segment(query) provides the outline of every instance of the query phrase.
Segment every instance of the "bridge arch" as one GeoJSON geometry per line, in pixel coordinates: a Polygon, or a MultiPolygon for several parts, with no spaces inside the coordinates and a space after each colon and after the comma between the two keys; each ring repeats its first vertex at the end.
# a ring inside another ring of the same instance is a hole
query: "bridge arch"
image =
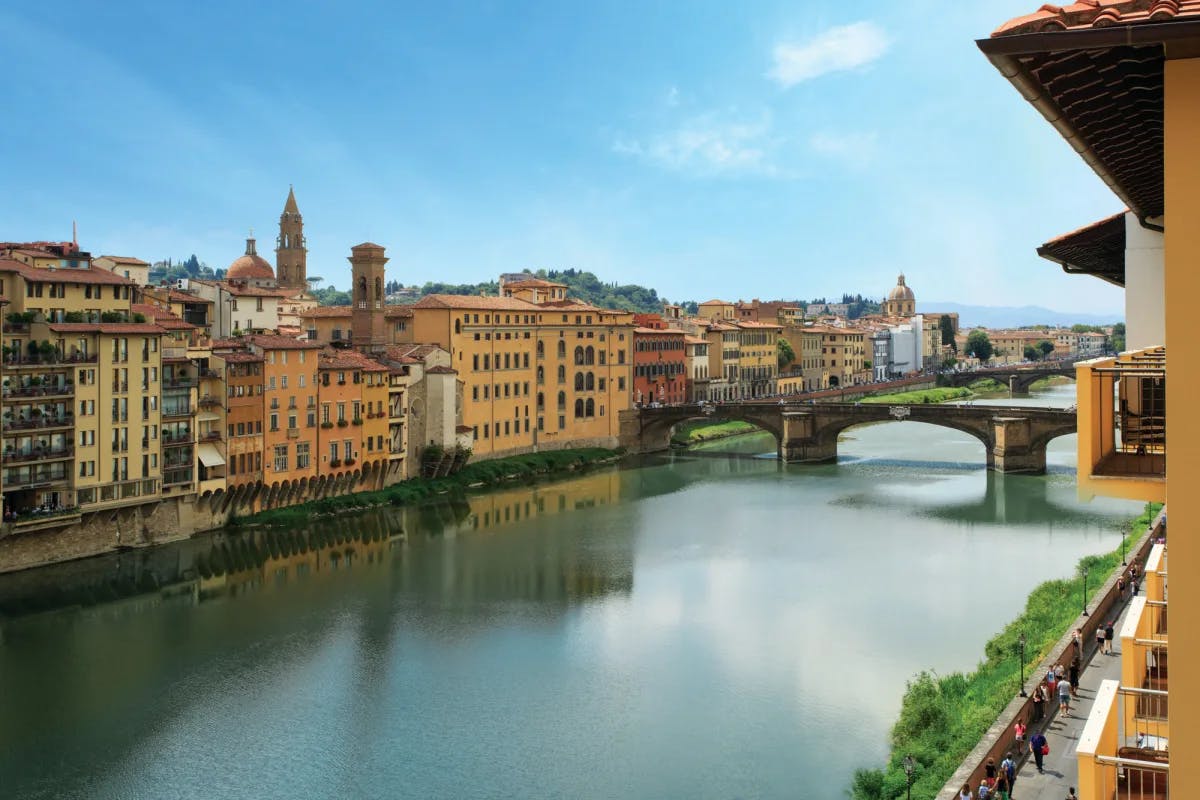
{"type": "Polygon", "coordinates": [[[735,404],[709,406],[703,411],[696,406],[656,409],[641,415],[639,438],[644,443],[651,444],[650,448],[643,448],[644,452],[669,449],[672,433],[678,425],[693,421],[700,421],[712,424],[731,421],[747,422],[772,435],[776,439],[777,451],[781,451],[784,435],[782,420],[777,409],[767,405],[735,404]]]}

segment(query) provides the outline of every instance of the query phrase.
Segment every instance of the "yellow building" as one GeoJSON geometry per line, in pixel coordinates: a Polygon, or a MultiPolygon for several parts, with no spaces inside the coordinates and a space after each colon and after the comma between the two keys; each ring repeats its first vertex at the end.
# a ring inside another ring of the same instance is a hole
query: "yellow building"
{"type": "Polygon", "coordinates": [[[1166,360],[1170,350],[1178,398],[1191,398],[1200,370],[1200,353],[1192,346],[1195,298],[1200,296],[1200,228],[1192,222],[1200,212],[1200,56],[1200,3],[1115,1],[1064,7],[1049,5],[1005,24],[978,45],[995,66],[1073,147],[1129,210],[1041,246],[1039,252],[1071,273],[1090,274],[1125,288],[1128,353],[1077,365],[1078,477],[1080,494],[1167,500],[1171,523],[1170,554],[1177,566],[1169,595],[1171,672],[1183,678],[1166,683],[1166,550],[1153,554],[1146,568],[1146,601],[1134,600],[1122,634],[1122,679],[1101,685],[1076,749],[1080,800],[1169,796],[1183,798],[1200,797],[1200,775],[1188,767],[1191,756],[1200,753],[1200,686],[1185,678],[1200,657],[1200,629],[1191,624],[1200,612],[1200,591],[1191,579],[1193,565],[1200,564],[1200,547],[1191,533],[1200,521],[1200,494],[1197,490],[1200,419],[1183,400],[1167,407],[1166,360]]]}
{"type": "Polygon", "coordinates": [[[547,287],[511,288],[512,297],[482,297],[430,294],[412,306],[411,342],[436,344],[450,352],[452,366],[463,383],[462,424],[473,432],[475,456],[484,458],[541,449],[613,444],[619,435],[618,411],[629,407],[632,382],[632,313],[599,309],[569,300],[530,302],[547,287]]]}
{"type": "Polygon", "coordinates": [[[750,321],[735,322],[738,332],[738,383],[740,396],[749,399],[773,395],[777,392],[776,381],[778,374],[778,341],[783,328],[780,324],[750,321]]]}

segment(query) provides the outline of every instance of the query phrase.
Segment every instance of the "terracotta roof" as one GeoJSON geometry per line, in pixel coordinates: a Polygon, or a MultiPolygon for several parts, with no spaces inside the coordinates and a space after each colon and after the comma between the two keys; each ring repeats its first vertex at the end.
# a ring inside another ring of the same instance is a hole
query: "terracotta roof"
{"type": "Polygon", "coordinates": [[[67,283],[90,284],[121,285],[136,286],[134,282],[113,272],[101,269],[85,268],[73,268],[53,269],[33,267],[12,259],[0,258],[0,272],[14,272],[21,275],[26,281],[38,283],[67,283]]]}
{"type": "Polygon", "coordinates": [[[1086,162],[1140,218],[1163,215],[1164,46],[1169,43],[1183,52],[1200,44],[1200,0],[1083,0],[1066,6],[1044,5],[1037,11],[1002,24],[990,37],[976,43],[1007,80],[1049,120],[1086,162]]]}
{"type": "Polygon", "coordinates": [[[385,308],[385,319],[408,318],[412,318],[412,310],[410,306],[389,306],[385,308]]]}
{"type": "Polygon", "coordinates": [[[1044,4],[1035,12],[1015,18],[1003,24],[992,33],[992,37],[1020,34],[1058,32],[1149,23],[1167,23],[1200,15],[1200,0],[1081,0],[1064,6],[1044,4]]]}
{"type": "Polygon", "coordinates": [[[714,299],[697,304],[700,306],[721,305],[724,306],[732,305],[734,304],[721,300],[714,299]]]}
{"type": "Polygon", "coordinates": [[[321,349],[324,345],[314,341],[285,336],[266,334],[253,334],[242,337],[246,342],[266,350],[291,349],[321,349]]]}
{"type": "Polygon", "coordinates": [[[744,328],[764,328],[776,330],[782,329],[781,325],[774,323],[766,323],[758,321],[748,320],[739,320],[734,323],[739,327],[744,328]]]}
{"type": "Polygon", "coordinates": [[[301,312],[299,315],[303,318],[348,318],[352,316],[353,310],[350,306],[318,306],[301,312]]]}
{"type": "Polygon", "coordinates": [[[226,280],[236,279],[243,280],[273,280],[275,276],[271,265],[263,258],[256,253],[256,240],[250,237],[246,241],[246,253],[234,260],[226,270],[226,280]]]}
{"type": "Polygon", "coordinates": [[[432,374],[457,374],[457,371],[449,367],[443,366],[435,366],[427,369],[425,373],[432,374]]]}
{"type": "Polygon", "coordinates": [[[263,361],[263,356],[241,351],[236,352],[218,353],[213,354],[227,362],[234,362],[238,363],[263,361]]]}
{"type": "Polygon", "coordinates": [[[168,310],[152,304],[132,303],[131,308],[131,313],[140,313],[158,325],[167,330],[194,330],[198,327],[186,322],[168,310]]]}
{"type": "Polygon", "coordinates": [[[687,335],[685,335],[685,343],[690,344],[708,344],[708,340],[703,338],[687,335]]]}
{"type": "Polygon", "coordinates": [[[217,338],[212,341],[211,346],[214,349],[239,349],[244,348],[247,344],[240,338],[234,337],[232,338],[217,338]]]}
{"type": "Polygon", "coordinates": [[[410,307],[414,309],[426,308],[484,310],[536,311],[541,307],[535,304],[515,298],[484,296],[433,294],[424,297],[410,307]]]}
{"type": "Polygon", "coordinates": [[[388,367],[356,350],[327,347],[319,354],[318,369],[356,369],[364,371],[388,371],[388,367]]]}
{"type": "Polygon", "coordinates": [[[1121,212],[1049,241],[1037,249],[1038,255],[1062,266],[1063,270],[1069,274],[1089,274],[1119,286],[1125,286],[1126,212],[1121,212]]]}
{"type": "Polygon", "coordinates": [[[114,263],[127,264],[133,266],[141,266],[150,267],[149,263],[137,258],[132,257],[108,255],[98,257],[113,261],[114,263]]]}
{"type": "Polygon", "coordinates": [[[683,331],[679,329],[659,329],[640,327],[634,328],[634,333],[638,335],[671,335],[675,336],[684,335],[683,331]]]}
{"type": "Polygon", "coordinates": [[[274,288],[258,287],[226,282],[222,285],[230,295],[237,296],[272,297],[280,298],[291,297],[300,293],[300,290],[284,288],[274,288]]]}
{"type": "Polygon", "coordinates": [[[161,287],[146,287],[143,291],[147,294],[157,297],[161,295],[165,295],[165,299],[171,302],[207,304],[212,305],[213,301],[188,292],[184,292],[173,288],[161,287]]]}
{"type": "Polygon", "coordinates": [[[418,361],[422,360],[432,353],[442,349],[440,346],[427,344],[402,344],[387,346],[384,351],[388,358],[396,360],[411,359],[418,361]]]}
{"type": "Polygon", "coordinates": [[[47,328],[57,333],[95,333],[118,334],[160,334],[165,332],[165,328],[153,323],[50,323],[47,328]]]}

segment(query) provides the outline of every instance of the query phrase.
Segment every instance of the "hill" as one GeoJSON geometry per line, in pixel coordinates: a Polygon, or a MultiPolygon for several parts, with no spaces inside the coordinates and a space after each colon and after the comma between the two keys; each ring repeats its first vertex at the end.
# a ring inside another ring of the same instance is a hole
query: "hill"
{"type": "Polygon", "coordinates": [[[1040,325],[1068,327],[1075,324],[1108,325],[1122,321],[1123,314],[1102,314],[1054,311],[1040,306],[1023,306],[1019,307],[970,305],[962,303],[921,300],[918,304],[918,313],[958,312],[960,320],[960,328],[981,326],[991,328],[1013,328],[1040,325]]]}

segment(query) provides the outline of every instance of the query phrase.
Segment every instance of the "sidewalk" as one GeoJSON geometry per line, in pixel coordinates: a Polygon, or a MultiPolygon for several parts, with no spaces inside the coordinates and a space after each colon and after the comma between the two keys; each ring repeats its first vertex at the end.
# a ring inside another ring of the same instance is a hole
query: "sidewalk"
{"type": "MultiPolygon", "coordinates": [[[[1102,680],[1109,679],[1119,680],[1121,673],[1120,642],[1119,638],[1114,641],[1114,651],[1111,656],[1096,652],[1081,674],[1077,697],[1072,700],[1070,717],[1059,717],[1057,697],[1047,703],[1048,710],[1053,710],[1048,727],[1044,730],[1051,752],[1044,760],[1044,774],[1038,774],[1033,758],[1026,751],[1027,760],[1021,767],[1014,785],[1013,798],[1023,800],[1064,800],[1069,787],[1077,786],[1078,764],[1075,750],[1078,740],[1092,707],[1096,692],[1102,680]]],[[[1125,600],[1115,628],[1120,630],[1129,607],[1125,600]]],[[[1034,676],[1040,680],[1045,676],[1034,676]]]]}

